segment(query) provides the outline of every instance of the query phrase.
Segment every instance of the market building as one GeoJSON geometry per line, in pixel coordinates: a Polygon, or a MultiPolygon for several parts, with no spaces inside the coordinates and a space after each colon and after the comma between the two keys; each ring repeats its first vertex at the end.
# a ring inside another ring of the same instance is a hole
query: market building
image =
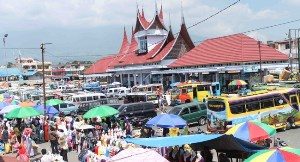
{"type": "Polygon", "coordinates": [[[121,46],[117,54],[110,55],[102,58],[85,71],[85,77],[97,78],[101,78],[105,77],[108,81],[119,81],[125,86],[131,86],[139,84],[159,83],[163,83],[166,87],[172,83],[182,81],[186,81],[192,79],[203,81],[219,81],[223,86],[233,79],[242,78],[251,82],[255,82],[260,78],[259,73],[260,66],[265,73],[269,70],[275,68],[283,68],[287,65],[288,57],[284,54],[243,34],[236,34],[218,38],[208,39],[195,46],[188,32],[183,13],[181,19],[181,24],[179,33],[174,36],[171,25],[166,28],[162,6],[159,12],[156,6],[154,17],[150,22],[145,18],[144,11],[137,11],[136,24],[132,31],[131,38],[129,42],[125,28],[121,46]]]}

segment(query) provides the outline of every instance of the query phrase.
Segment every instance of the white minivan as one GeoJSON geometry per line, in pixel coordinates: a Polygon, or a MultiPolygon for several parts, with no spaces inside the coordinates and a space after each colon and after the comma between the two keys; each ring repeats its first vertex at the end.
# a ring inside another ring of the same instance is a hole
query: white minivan
{"type": "Polygon", "coordinates": [[[67,101],[58,105],[52,106],[54,107],[61,113],[63,113],[65,115],[69,115],[73,116],[77,114],[79,107],[78,105],[72,102],[69,102],[67,101]]]}
{"type": "Polygon", "coordinates": [[[120,87],[116,88],[111,88],[107,90],[106,96],[108,97],[123,98],[121,97],[126,96],[126,94],[130,93],[130,89],[125,87],[120,87]]]}

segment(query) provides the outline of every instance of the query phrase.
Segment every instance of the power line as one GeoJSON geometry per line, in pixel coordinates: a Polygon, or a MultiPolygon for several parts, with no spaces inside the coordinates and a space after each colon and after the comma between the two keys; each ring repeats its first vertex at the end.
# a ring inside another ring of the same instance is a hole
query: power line
{"type": "Polygon", "coordinates": [[[36,49],[40,50],[40,48],[24,48],[20,47],[22,48],[0,48],[1,49],[13,49],[20,50],[18,49],[31,50],[38,50],[36,49]]]}
{"type": "MultiPolygon", "coordinates": [[[[296,20],[292,20],[285,22],[271,25],[257,28],[252,29],[242,32],[230,34],[230,35],[237,34],[244,34],[252,32],[257,31],[263,30],[276,27],[292,23],[300,21],[300,19],[294,19],[296,20]]],[[[193,43],[197,43],[205,41],[206,40],[201,39],[203,40],[194,41],[193,43]]],[[[226,36],[225,34],[224,36],[226,36]]]]}
{"type": "Polygon", "coordinates": [[[240,2],[242,0],[237,0],[237,1],[222,9],[210,16],[192,25],[187,28],[188,29],[189,29],[202,23],[208,20],[213,17],[214,17],[224,11],[230,8],[240,2]]]}
{"type": "Polygon", "coordinates": [[[281,23],[268,26],[257,28],[243,32],[241,33],[245,33],[243,34],[255,31],[263,30],[266,29],[280,26],[296,22],[300,21],[300,19],[296,19],[294,20],[293,20],[281,23]]]}

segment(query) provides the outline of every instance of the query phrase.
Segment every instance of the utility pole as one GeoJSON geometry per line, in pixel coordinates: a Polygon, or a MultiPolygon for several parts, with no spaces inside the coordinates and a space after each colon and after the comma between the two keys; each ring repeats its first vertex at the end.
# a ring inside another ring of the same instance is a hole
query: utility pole
{"type": "Polygon", "coordinates": [[[263,81],[262,68],[262,64],[261,51],[261,41],[258,41],[259,54],[260,68],[260,78],[261,84],[263,81]]]}
{"type": "Polygon", "coordinates": [[[44,61],[45,45],[49,44],[53,44],[51,43],[43,43],[41,44],[42,60],[42,73],[43,79],[42,78],[43,83],[42,84],[43,88],[42,86],[43,90],[43,101],[44,99],[43,104],[44,110],[44,114],[45,116],[47,112],[45,111],[47,111],[46,106],[46,98],[45,83],[45,70],[44,61]]]}
{"type": "Polygon", "coordinates": [[[297,49],[298,57],[298,68],[299,72],[298,77],[300,74],[300,38],[297,38],[297,43],[298,51],[297,49]]]}
{"type": "Polygon", "coordinates": [[[289,35],[288,33],[289,41],[289,57],[290,61],[289,59],[290,62],[291,72],[293,71],[293,63],[292,48],[292,43],[291,30],[293,29],[289,29],[289,35]]]}
{"type": "Polygon", "coordinates": [[[4,34],[3,39],[4,53],[5,56],[4,56],[6,60],[6,69],[5,67],[6,71],[6,81],[8,81],[8,74],[7,67],[8,61],[7,63],[6,49],[5,50],[6,46],[6,39],[8,36],[8,34],[4,34]]]}

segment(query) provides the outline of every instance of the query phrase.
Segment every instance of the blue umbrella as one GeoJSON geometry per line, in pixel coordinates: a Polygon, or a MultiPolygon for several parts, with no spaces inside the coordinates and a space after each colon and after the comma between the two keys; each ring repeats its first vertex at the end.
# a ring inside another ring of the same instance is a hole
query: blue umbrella
{"type": "Polygon", "coordinates": [[[178,128],[182,128],[186,126],[187,124],[187,122],[179,116],[178,115],[170,114],[161,114],[149,120],[146,124],[147,127],[151,127],[155,126],[163,128],[171,128],[175,127],[178,128]]]}
{"type": "MultiPolygon", "coordinates": [[[[59,114],[59,111],[55,108],[52,106],[46,106],[46,114],[49,115],[54,115],[59,114]]],[[[44,114],[44,105],[38,105],[34,107],[35,109],[43,114],[44,114]]]]}
{"type": "Polygon", "coordinates": [[[8,103],[4,102],[0,102],[0,109],[1,109],[9,105],[8,103]]]}

